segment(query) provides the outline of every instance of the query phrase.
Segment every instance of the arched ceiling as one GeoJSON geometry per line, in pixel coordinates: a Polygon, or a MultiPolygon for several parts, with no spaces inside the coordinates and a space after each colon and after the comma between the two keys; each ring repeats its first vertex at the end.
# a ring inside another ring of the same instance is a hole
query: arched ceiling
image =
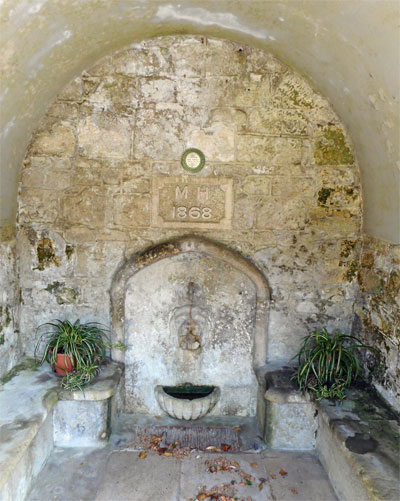
{"type": "Polygon", "coordinates": [[[0,60],[1,152],[0,220],[3,225],[15,223],[17,186],[21,164],[31,133],[55,96],[71,79],[108,52],[144,38],[169,34],[196,33],[226,38],[254,45],[271,52],[309,79],[317,90],[328,98],[349,130],[361,168],[364,209],[364,232],[392,242],[400,242],[399,85],[399,23],[400,5],[399,1],[373,0],[285,0],[182,0],[178,2],[157,0],[0,0],[1,44],[0,60]]]}

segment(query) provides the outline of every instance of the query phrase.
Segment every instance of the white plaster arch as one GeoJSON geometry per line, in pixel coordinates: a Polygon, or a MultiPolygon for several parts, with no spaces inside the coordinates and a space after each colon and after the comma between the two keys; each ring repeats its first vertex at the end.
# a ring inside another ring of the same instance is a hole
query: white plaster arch
{"type": "Polygon", "coordinates": [[[400,242],[399,208],[400,201],[399,132],[399,33],[398,24],[400,5],[396,0],[347,1],[241,0],[234,2],[222,0],[151,0],[121,0],[117,2],[90,0],[5,0],[2,4],[0,17],[2,40],[0,91],[0,139],[1,143],[0,226],[6,227],[15,223],[18,178],[29,137],[55,97],[68,82],[107,53],[136,41],[163,35],[190,33],[229,39],[249,44],[270,52],[309,79],[321,94],[328,98],[352,137],[361,170],[364,207],[364,230],[367,234],[393,242],[400,242]]]}
{"type": "MultiPolygon", "coordinates": [[[[209,240],[196,236],[178,238],[158,245],[133,256],[122,264],[115,274],[113,280],[110,293],[111,307],[112,339],[113,343],[124,342],[125,335],[124,328],[126,284],[130,278],[143,268],[163,259],[183,253],[194,252],[203,254],[225,262],[248,277],[254,285],[256,292],[256,302],[253,352],[253,369],[256,371],[266,363],[267,349],[268,319],[270,292],[266,279],[256,267],[242,256],[226,247],[209,240]]],[[[124,353],[120,350],[112,350],[112,358],[120,362],[124,362],[124,353]]]]}

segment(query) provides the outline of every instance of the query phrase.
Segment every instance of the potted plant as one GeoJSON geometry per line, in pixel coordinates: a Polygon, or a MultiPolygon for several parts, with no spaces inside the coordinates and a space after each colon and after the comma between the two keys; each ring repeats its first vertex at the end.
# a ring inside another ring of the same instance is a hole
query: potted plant
{"type": "Polygon", "coordinates": [[[40,336],[35,347],[35,358],[40,365],[47,360],[52,366],[55,372],[63,376],[62,387],[72,390],[81,389],[88,385],[94,379],[106,357],[107,348],[111,346],[109,341],[107,328],[96,322],[80,323],[79,319],[72,323],[67,320],[57,319],[39,326],[39,328],[48,327],[40,336]],[[37,356],[42,342],[45,342],[44,350],[41,356],[37,356]]]}
{"type": "Polygon", "coordinates": [[[373,347],[364,344],[356,337],[344,334],[339,330],[331,334],[324,328],[316,331],[304,338],[303,343],[299,351],[292,359],[298,358],[299,365],[294,376],[300,389],[310,391],[318,402],[323,398],[337,399],[341,401],[346,397],[345,390],[356,380],[361,368],[356,352],[359,349],[366,349],[376,351],[373,347]]]}

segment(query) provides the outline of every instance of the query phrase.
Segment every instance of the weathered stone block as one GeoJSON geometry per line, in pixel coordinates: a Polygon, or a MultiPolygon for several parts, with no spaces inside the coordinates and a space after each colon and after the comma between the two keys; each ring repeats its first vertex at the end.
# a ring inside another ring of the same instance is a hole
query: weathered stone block
{"type": "Polygon", "coordinates": [[[196,77],[180,79],[175,80],[175,88],[176,102],[183,106],[197,107],[204,106],[212,106],[215,100],[212,100],[210,104],[209,94],[206,92],[204,79],[196,77]]]}
{"type": "Polygon", "coordinates": [[[271,191],[271,178],[264,176],[258,176],[253,175],[243,178],[241,189],[248,195],[261,195],[266,196],[270,195],[271,191]]]}
{"type": "Polygon", "coordinates": [[[100,157],[129,158],[131,147],[131,131],[130,120],[122,116],[117,116],[113,114],[104,112],[96,112],[80,120],[78,127],[79,149],[81,155],[89,157],[100,157]]]}
{"type": "Polygon", "coordinates": [[[237,139],[237,160],[240,162],[263,162],[277,165],[282,164],[300,164],[302,159],[302,140],[291,138],[273,138],[265,136],[245,134],[247,135],[239,135],[237,139]]]}
{"type": "Polygon", "coordinates": [[[119,196],[115,203],[113,210],[113,220],[115,225],[122,227],[132,228],[145,227],[149,226],[151,209],[150,204],[150,197],[146,194],[140,195],[139,193],[134,195],[123,195],[119,196]]]}
{"type": "Polygon", "coordinates": [[[276,176],[272,182],[272,194],[273,196],[289,198],[296,198],[313,197],[315,193],[314,181],[313,178],[307,177],[281,177],[276,176]]]}
{"type": "Polygon", "coordinates": [[[155,69],[157,62],[151,49],[146,48],[144,44],[132,48],[115,52],[112,56],[112,68],[109,74],[113,73],[132,76],[151,76],[159,73],[155,71],[155,69]]]}
{"type": "Polygon", "coordinates": [[[186,78],[203,76],[205,75],[207,60],[206,56],[207,46],[207,42],[204,37],[188,37],[181,39],[179,44],[175,44],[170,52],[171,67],[170,72],[178,76],[186,78]]]}
{"type": "Polygon", "coordinates": [[[73,155],[75,151],[75,145],[76,143],[74,126],[66,123],[57,123],[48,131],[44,131],[36,136],[30,146],[30,153],[37,156],[42,155],[51,155],[64,157],[68,157],[73,155]]]}
{"type": "Polygon", "coordinates": [[[348,210],[337,210],[328,215],[324,209],[309,209],[309,217],[313,232],[320,237],[328,238],[349,236],[353,236],[358,234],[360,227],[360,220],[358,217],[354,217],[348,210]]]}
{"type": "Polygon", "coordinates": [[[354,158],[343,132],[341,128],[337,126],[325,126],[320,128],[319,133],[314,142],[314,158],[316,163],[320,165],[345,165],[354,163],[354,158]]]}
{"type": "Polygon", "coordinates": [[[141,88],[142,98],[144,102],[149,103],[174,103],[176,100],[175,94],[175,90],[176,84],[174,79],[166,78],[153,78],[141,81],[141,88]]]}
{"type": "Polygon", "coordinates": [[[243,74],[245,70],[246,60],[246,49],[243,48],[234,43],[227,42],[223,40],[212,39],[208,39],[205,60],[206,76],[239,76],[243,74]]]}
{"type": "Polygon", "coordinates": [[[55,170],[52,166],[48,166],[45,162],[44,165],[40,167],[25,169],[22,174],[21,184],[28,189],[33,188],[41,188],[49,190],[65,190],[70,186],[71,178],[71,174],[70,170],[63,170],[59,169],[55,170]]]}
{"type": "Polygon", "coordinates": [[[78,114],[78,108],[77,104],[69,102],[62,101],[59,99],[47,110],[47,116],[51,117],[55,117],[59,120],[66,121],[66,122],[70,121],[70,122],[75,120],[78,114]]]}
{"type": "Polygon", "coordinates": [[[240,195],[236,197],[234,206],[233,221],[233,228],[238,229],[244,229],[246,230],[254,228],[256,218],[256,214],[260,203],[259,197],[255,197],[241,196],[240,195]]]}
{"type": "Polygon", "coordinates": [[[193,130],[190,134],[187,141],[187,145],[196,145],[196,147],[202,151],[208,161],[221,162],[228,162],[234,160],[234,128],[226,125],[220,122],[216,122],[209,127],[202,130],[193,130]]]}
{"type": "Polygon", "coordinates": [[[115,112],[123,113],[132,108],[136,108],[143,99],[142,81],[138,78],[124,77],[113,77],[109,76],[96,80],[92,80],[93,86],[85,97],[85,102],[93,104],[102,109],[115,112]]]}
{"type": "Polygon", "coordinates": [[[248,131],[261,134],[299,136],[308,135],[308,126],[309,122],[303,110],[284,110],[280,109],[274,110],[254,109],[249,112],[248,127],[248,131]]]}
{"type": "Polygon", "coordinates": [[[272,102],[273,106],[285,109],[292,108],[302,108],[308,110],[312,110],[316,108],[326,108],[328,103],[320,95],[315,93],[304,79],[302,79],[299,75],[288,72],[282,75],[278,74],[272,80],[272,102]]]}
{"type": "Polygon", "coordinates": [[[43,223],[55,223],[59,216],[59,193],[55,191],[51,190],[35,188],[28,189],[23,187],[20,192],[19,205],[19,224],[29,224],[33,221],[43,223]]]}
{"type": "Polygon", "coordinates": [[[248,73],[254,73],[262,75],[266,73],[279,74],[284,72],[288,70],[288,67],[281,62],[272,55],[261,51],[248,51],[247,53],[246,68],[248,73]]]}
{"type": "Polygon", "coordinates": [[[256,216],[256,229],[262,230],[273,229],[300,229],[306,227],[307,208],[304,200],[292,199],[286,198],[284,199],[267,199],[262,201],[259,205],[256,216]]]}
{"type": "Polygon", "coordinates": [[[77,224],[86,225],[90,227],[103,227],[105,209],[103,192],[101,188],[95,187],[86,187],[64,198],[62,205],[62,211],[65,222],[69,225],[77,224]]]}
{"type": "Polygon", "coordinates": [[[146,109],[138,110],[137,114],[136,129],[134,137],[133,150],[133,156],[137,159],[148,157],[155,159],[166,160],[178,160],[184,151],[184,147],[185,133],[182,134],[182,128],[187,127],[187,118],[177,110],[172,108],[162,110],[146,109]],[[163,130],[163,135],[159,134],[159,130],[163,130]]]}

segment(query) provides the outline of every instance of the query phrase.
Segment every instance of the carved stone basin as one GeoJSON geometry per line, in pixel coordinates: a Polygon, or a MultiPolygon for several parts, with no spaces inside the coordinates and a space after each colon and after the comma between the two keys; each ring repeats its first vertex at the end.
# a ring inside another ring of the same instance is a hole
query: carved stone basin
{"type": "Polygon", "coordinates": [[[209,386],[196,386],[186,383],[185,385],[172,387],[159,385],[155,387],[155,393],[157,401],[162,410],[171,417],[178,419],[191,420],[195,420],[201,418],[211,411],[219,399],[220,391],[219,387],[209,386]]]}

